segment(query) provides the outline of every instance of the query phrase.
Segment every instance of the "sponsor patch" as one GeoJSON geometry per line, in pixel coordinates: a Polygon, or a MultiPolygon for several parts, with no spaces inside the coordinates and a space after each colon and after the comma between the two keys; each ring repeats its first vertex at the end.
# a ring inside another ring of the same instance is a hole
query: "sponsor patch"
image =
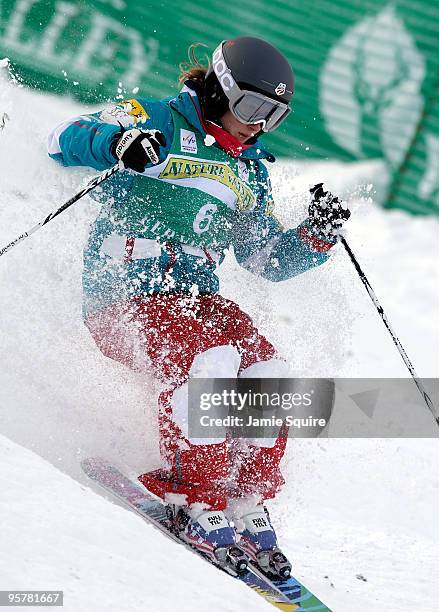
{"type": "Polygon", "coordinates": [[[194,160],[170,156],[167,161],[166,165],[160,173],[158,178],[167,179],[173,181],[181,179],[209,178],[226,186],[236,195],[237,201],[237,206],[239,210],[248,211],[253,209],[255,205],[255,199],[252,191],[247,184],[240,179],[226,163],[207,160],[194,160]]]}
{"type": "Polygon", "coordinates": [[[180,131],[180,146],[181,150],[185,153],[198,153],[197,139],[194,133],[189,130],[184,130],[183,127],[180,131]]]}
{"type": "Polygon", "coordinates": [[[184,129],[180,129],[180,144],[182,152],[197,153],[197,143],[195,134],[191,131],[184,129]]]}

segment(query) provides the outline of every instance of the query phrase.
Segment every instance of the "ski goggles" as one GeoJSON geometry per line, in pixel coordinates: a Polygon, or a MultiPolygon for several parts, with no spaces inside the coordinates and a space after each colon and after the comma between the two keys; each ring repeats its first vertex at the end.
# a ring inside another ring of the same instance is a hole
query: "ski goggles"
{"type": "Polygon", "coordinates": [[[277,128],[287,117],[291,111],[291,109],[288,104],[273,99],[259,92],[241,89],[234,79],[231,72],[226,63],[222,50],[223,43],[227,41],[222,41],[215,51],[212,58],[212,66],[223,90],[229,101],[229,108],[236,119],[245,124],[251,124],[262,123],[262,130],[268,132],[277,128]]]}

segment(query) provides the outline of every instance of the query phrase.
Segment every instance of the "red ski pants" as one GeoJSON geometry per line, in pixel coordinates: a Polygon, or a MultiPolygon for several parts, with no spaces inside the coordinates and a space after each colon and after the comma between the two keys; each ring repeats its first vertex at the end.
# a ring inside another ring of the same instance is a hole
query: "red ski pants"
{"type": "Polygon", "coordinates": [[[87,318],[86,323],[97,345],[104,354],[137,370],[152,372],[169,387],[159,395],[159,425],[161,454],[167,469],[142,474],[139,479],[150,491],[170,502],[188,504],[199,502],[216,509],[225,508],[228,498],[254,494],[260,500],[273,497],[284,482],[278,467],[286,446],[286,428],[281,428],[278,439],[269,441],[224,440],[208,440],[199,445],[189,438],[185,424],[187,420],[187,378],[201,372],[204,377],[269,377],[285,375],[285,363],[276,356],[274,347],[257,330],[249,317],[233,302],[215,294],[206,294],[195,297],[178,294],[157,294],[110,306],[87,318]]]}

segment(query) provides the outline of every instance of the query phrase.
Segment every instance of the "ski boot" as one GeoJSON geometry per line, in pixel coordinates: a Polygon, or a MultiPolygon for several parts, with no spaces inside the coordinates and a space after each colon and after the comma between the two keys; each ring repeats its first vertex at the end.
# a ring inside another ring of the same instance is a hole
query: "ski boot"
{"type": "Polygon", "coordinates": [[[202,510],[194,510],[186,507],[168,506],[168,517],[172,523],[174,532],[183,540],[216,564],[230,573],[240,575],[248,571],[248,559],[246,555],[236,544],[236,534],[222,511],[202,510]]]}
{"type": "Polygon", "coordinates": [[[286,579],[290,578],[292,566],[278,546],[276,534],[271,523],[267,509],[263,505],[258,505],[251,511],[240,517],[238,524],[241,528],[238,532],[238,537],[237,542],[239,546],[248,556],[251,562],[255,564],[265,574],[271,577],[286,579]]]}

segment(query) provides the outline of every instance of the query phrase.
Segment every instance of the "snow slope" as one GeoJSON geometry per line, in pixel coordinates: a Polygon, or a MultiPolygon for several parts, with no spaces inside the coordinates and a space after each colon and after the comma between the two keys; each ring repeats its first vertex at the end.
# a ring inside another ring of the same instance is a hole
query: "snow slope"
{"type": "MultiPolygon", "coordinates": [[[[174,544],[137,516],[105,500],[66,475],[33,453],[0,436],[0,485],[3,493],[0,499],[0,515],[2,527],[2,549],[7,552],[0,561],[0,590],[64,590],[64,611],[69,612],[99,612],[144,611],[164,612],[176,608],[181,612],[211,609],[233,611],[243,609],[247,604],[248,590],[200,559],[174,544]],[[224,601],[225,590],[233,603],[229,606],[224,601]]],[[[254,611],[263,611],[267,607],[254,595],[254,611]]],[[[12,608],[19,611],[25,607],[12,608]]]]}
{"type": "MultiPolygon", "coordinates": [[[[132,474],[159,466],[154,397],[158,385],[101,356],[81,321],[81,249],[98,205],[87,198],[0,259],[0,432],[7,437],[0,442],[0,525],[7,555],[0,555],[0,588],[59,588],[67,591],[66,609],[99,612],[106,610],[192,610],[241,611],[249,595],[230,580],[172,547],[134,516],[94,494],[79,467],[81,457],[102,453],[132,474]],[[186,588],[186,576],[192,577],[192,588],[186,588]]],[[[428,612],[438,610],[437,567],[439,481],[436,468],[439,456],[436,440],[298,440],[291,443],[283,465],[288,484],[272,506],[272,514],[299,577],[337,612],[370,609],[372,605],[389,612],[410,607],[428,612]]],[[[289,226],[305,215],[308,186],[322,180],[351,201],[354,211],[347,235],[421,377],[438,377],[439,291],[437,264],[438,219],[411,218],[402,212],[384,212],[373,205],[369,184],[380,178],[380,165],[314,164],[310,166],[287,163],[273,171],[278,216],[289,226]]],[[[345,254],[339,249],[328,264],[286,283],[271,284],[250,275],[228,258],[220,273],[224,295],[238,301],[286,357],[295,373],[319,376],[406,376],[405,368],[345,254]]],[[[7,243],[75,193],[93,173],[85,169],[64,169],[45,156],[45,137],[54,124],[85,109],[70,100],[53,98],[4,82],[0,84],[0,119],[5,111],[10,118],[0,133],[0,246],[7,243]]],[[[268,609],[255,596],[252,610],[268,609]]]]}

